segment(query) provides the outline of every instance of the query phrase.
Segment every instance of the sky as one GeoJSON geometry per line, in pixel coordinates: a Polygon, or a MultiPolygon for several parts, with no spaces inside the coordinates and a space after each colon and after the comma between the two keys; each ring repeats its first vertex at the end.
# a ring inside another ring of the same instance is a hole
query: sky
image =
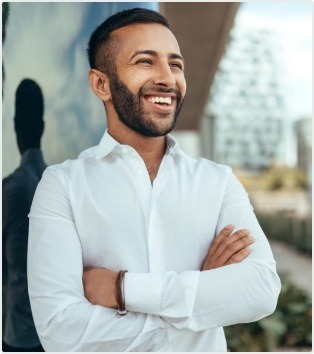
{"type": "MultiPolygon", "coordinates": [[[[42,145],[45,159],[48,165],[58,163],[70,158],[76,158],[83,149],[98,143],[106,127],[103,104],[90,91],[87,78],[88,64],[86,57],[86,45],[92,30],[108,16],[114,13],[122,6],[133,7],[135,3],[106,3],[70,2],[48,3],[34,2],[30,3],[15,2],[11,4],[6,40],[3,46],[3,58],[6,76],[4,84],[2,136],[3,150],[2,176],[6,176],[19,165],[20,157],[17,147],[13,126],[15,92],[22,79],[30,78],[36,81],[42,89],[45,101],[45,129],[42,145]]],[[[300,2],[253,2],[242,4],[235,21],[252,28],[258,26],[270,28],[282,36],[286,55],[289,60],[284,60],[283,65],[287,67],[286,79],[287,102],[289,109],[289,119],[293,120],[303,115],[311,115],[312,102],[311,73],[312,68],[311,63],[312,58],[311,35],[312,4],[300,2]]],[[[156,3],[142,3],[138,6],[149,6],[156,9],[156,3]]]]}

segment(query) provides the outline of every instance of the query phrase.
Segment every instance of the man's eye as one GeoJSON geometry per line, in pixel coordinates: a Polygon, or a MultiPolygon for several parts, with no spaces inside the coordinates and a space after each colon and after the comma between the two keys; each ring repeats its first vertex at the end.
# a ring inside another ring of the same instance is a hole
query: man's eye
{"type": "Polygon", "coordinates": [[[136,64],[145,64],[149,65],[152,64],[151,60],[147,59],[141,59],[137,61],[136,64]]]}
{"type": "Polygon", "coordinates": [[[175,63],[171,63],[170,66],[177,68],[180,68],[178,69],[183,70],[183,67],[181,63],[173,62],[175,63]]]}

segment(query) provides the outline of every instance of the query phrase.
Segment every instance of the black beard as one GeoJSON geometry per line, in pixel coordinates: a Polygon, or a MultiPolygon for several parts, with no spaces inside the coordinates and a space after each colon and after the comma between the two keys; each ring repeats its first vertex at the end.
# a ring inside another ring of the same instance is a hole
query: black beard
{"type": "MultiPolygon", "coordinates": [[[[177,119],[183,105],[184,99],[178,90],[170,89],[166,89],[162,87],[149,88],[151,92],[175,93],[177,105],[170,124],[166,128],[161,128],[156,125],[152,119],[149,119],[149,115],[144,113],[141,104],[141,97],[144,97],[144,88],[140,89],[138,94],[133,95],[133,94],[119,77],[114,73],[110,78],[110,89],[112,93],[112,101],[120,121],[132,130],[143,136],[150,137],[156,137],[165,136],[173,130],[177,119]]],[[[165,112],[164,117],[169,116],[165,112]]],[[[161,118],[162,114],[160,114],[161,118]]]]}

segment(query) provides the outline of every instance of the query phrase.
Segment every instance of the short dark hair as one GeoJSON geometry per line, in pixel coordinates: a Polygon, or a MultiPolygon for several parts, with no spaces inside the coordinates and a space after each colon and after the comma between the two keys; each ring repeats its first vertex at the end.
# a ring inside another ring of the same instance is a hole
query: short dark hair
{"type": "Polygon", "coordinates": [[[40,147],[40,142],[44,127],[43,114],[44,116],[44,101],[42,91],[39,85],[33,79],[23,79],[16,90],[15,105],[15,111],[14,124],[18,140],[22,145],[24,150],[28,148],[36,148],[40,147]]]}
{"type": "Polygon", "coordinates": [[[145,23],[157,23],[169,28],[169,23],[162,15],[155,11],[143,8],[134,8],[132,9],[124,10],[113,15],[107,19],[96,28],[92,34],[89,41],[87,52],[90,68],[99,70],[104,72],[109,76],[115,71],[115,56],[120,43],[113,39],[112,33],[114,30],[134,24],[145,23]]]}

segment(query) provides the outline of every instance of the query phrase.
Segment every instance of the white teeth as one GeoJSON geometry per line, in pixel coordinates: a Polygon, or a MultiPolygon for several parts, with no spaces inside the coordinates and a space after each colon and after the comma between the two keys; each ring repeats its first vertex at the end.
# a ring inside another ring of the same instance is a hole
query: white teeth
{"type": "Polygon", "coordinates": [[[164,97],[150,96],[146,99],[149,99],[147,100],[153,103],[165,103],[169,105],[171,105],[171,97],[164,97]]]}

